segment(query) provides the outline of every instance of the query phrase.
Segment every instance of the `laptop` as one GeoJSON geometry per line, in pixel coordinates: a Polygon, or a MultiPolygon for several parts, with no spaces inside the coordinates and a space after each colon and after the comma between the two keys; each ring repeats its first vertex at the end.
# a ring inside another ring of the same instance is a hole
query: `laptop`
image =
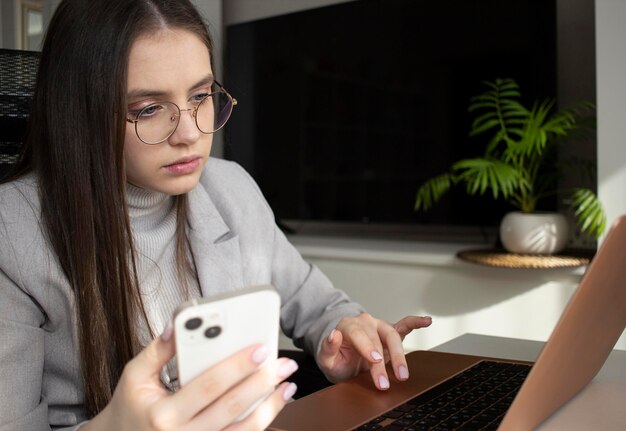
{"type": "Polygon", "coordinates": [[[535,363],[431,351],[414,351],[406,355],[411,378],[404,382],[393,382],[389,391],[381,392],[375,389],[368,373],[363,373],[348,381],[337,384],[287,404],[268,429],[275,431],[326,431],[369,430],[476,429],[533,430],[588,384],[602,367],[612,349],[626,327],[626,266],[624,259],[626,248],[626,216],[622,216],[613,225],[587,270],[535,363]],[[467,401],[473,408],[481,404],[490,411],[472,416],[448,412],[448,402],[456,405],[467,401]],[[503,400],[492,400],[485,395],[473,395],[469,392],[493,387],[492,382],[508,382],[508,388],[492,390],[489,394],[505,395],[503,400]]]}

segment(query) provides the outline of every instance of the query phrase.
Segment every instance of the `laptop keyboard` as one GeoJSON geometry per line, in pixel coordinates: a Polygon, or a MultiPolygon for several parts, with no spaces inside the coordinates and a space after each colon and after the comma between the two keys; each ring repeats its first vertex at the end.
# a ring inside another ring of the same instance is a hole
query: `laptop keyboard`
{"type": "Polygon", "coordinates": [[[489,361],[482,361],[474,366],[356,429],[360,431],[380,430],[389,431],[453,430],[496,430],[531,368],[529,365],[489,361]]]}

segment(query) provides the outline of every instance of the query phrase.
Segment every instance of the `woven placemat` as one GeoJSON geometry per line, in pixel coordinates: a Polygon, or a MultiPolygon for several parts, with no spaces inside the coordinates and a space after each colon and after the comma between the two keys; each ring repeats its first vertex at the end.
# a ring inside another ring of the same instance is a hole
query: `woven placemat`
{"type": "Polygon", "coordinates": [[[588,252],[586,255],[576,254],[543,255],[523,254],[510,253],[501,249],[479,249],[477,250],[465,250],[457,253],[457,257],[463,260],[470,262],[488,266],[510,268],[563,268],[583,266],[590,263],[592,257],[588,252]]]}

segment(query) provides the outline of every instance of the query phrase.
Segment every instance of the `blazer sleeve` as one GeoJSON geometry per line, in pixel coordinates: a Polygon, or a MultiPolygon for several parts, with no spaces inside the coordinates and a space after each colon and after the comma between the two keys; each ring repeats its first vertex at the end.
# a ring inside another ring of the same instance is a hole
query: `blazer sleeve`
{"type": "Polygon", "coordinates": [[[366,311],[361,305],[351,300],[345,292],[334,287],[332,283],[318,267],[305,261],[300,254],[276,226],[274,240],[273,283],[281,292],[283,300],[281,314],[281,321],[283,332],[293,340],[294,344],[317,357],[323,341],[336,326],[343,317],[358,315],[366,311]],[[288,288],[283,287],[289,277],[288,288]]]}
{"type": "Polygon", "coordinates": [[[341,290],[335,288],[332,283],[319,268],[306,261],[278,227],[275,222],[274,214],[255,181],[242,167],[232,162],[228,162],[237,167],[243,181],[237,180],[238,185],[247,183],[245,194],[239,199],[249,203],[256,194],[254,207],[255,232],[261,230],[269,233],[268,238],[271,245],[271,282],[281,296],[282,301],[281,312],[281,327],[284,333],[293,340],[295,345],[316,356],[324,339],[343,317],[359,315],[365,311],[363,307],[353,301],[341,290]]]}
{"type": "MultiPolygon", "coordinates": [[[[39,229],[36,190],[28,180],[2,185],[0,192],[0,431],[31,431],[48,430],[52,429],[49,403],[59,402],[55,393],[46,394],[45,375],[47,355],[51,352],[64,352],[67,346],[51,342],[50,334],[55,328],[51,326],[46,304],[41,301],[58,302],[59,295],[48,285],[53,273],[52,268],[43,264],[46,260],[46,244],[39,229]]],[[[65,376],[67,372],[65,356],[61,355],[58,363],[50,365],[54,373],[65,376]]],[[[78,425],[73,425],[71,421],[65,421],[63,426],[71,426],[67,430],[77,429],[78,425]]],[[[59,314],[65,315],[68,309],[60,308],[59,314]]]]}
{"type": "Polygon", "coordinates": [[[0,332],[2,340],[0,347],[0,431],[21,431],[46,430],[50,429],[48,421],[48,406],[42,395],[42,387],[44,360],[44,330],[41,328],[45,321],[45,315],[34,300],[6,275],[5,271],[0,267],[0,332]]]}

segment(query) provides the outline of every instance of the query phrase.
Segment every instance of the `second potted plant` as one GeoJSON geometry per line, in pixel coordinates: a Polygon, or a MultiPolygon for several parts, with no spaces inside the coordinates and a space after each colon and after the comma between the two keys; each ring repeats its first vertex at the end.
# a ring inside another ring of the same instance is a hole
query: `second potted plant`
{"type": "MultiPolygon", "coordinates": [[[[581,103],[577,107],[554,111],[554,100],[536,101],[529,109],[520,102],[521,95],[518,84],[513,79],[500,79],[486,83],[488,89],[483,93],[471,99],[469,111],[475,115],[469,136],[491,133],[482,157],[459,160],[452,165],[449,171],[428,180],[419,187],[415,203],[415,210],[427,210],[453,186],[463,183],[469,195],[491,193],[494,198],[502,197],[520,210],[505,216],[500,227],[501,242],[509,251],[519,253],[551,254],[560,251],[567,243],[567,221],[562,214],[536,213],[537,202],[541,199],[557,193],[558,168],[554,159],[549,157],[557,145],[573,132],[581,129],[581,118],[594,107],[589,103],[581,103]],[[520,223],[525,230],[521,234],[515,230],[520,223]]],[[[567,197],[574,212],[578,227],[584,232],[596,238],[604,231],[606,223],[605,213],[595,193],[588,188],[580,187],[567,192],[567,197]]]]}

